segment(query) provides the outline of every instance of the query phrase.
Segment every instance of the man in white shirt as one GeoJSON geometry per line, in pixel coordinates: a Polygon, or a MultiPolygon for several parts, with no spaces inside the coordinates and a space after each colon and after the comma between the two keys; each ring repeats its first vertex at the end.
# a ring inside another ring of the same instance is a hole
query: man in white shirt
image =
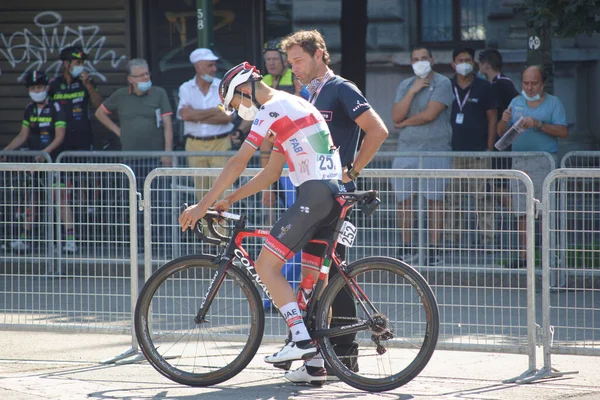
{"type": "MultiPolygon", "coordinates": [[[[177,118],[184,121],[185,150],[197,152],[220,152],[232,150],[232,139],[230,135],[233,128],[232,121],[233,117],[221,111],[218,107],[221,103],[218,91],[221,80],[215,77],[217,70],[216,62],[219,58],[208,48],[198,48],[191,53],[190,60],[196,72],[195,77],[181,85],[179,89],[179,102],[177,112],[177,118]]],[[[227,161],[227,157],[219,156],[188,157],[188,165],[193,168],[222,168],[227,161]]],[[[212,186],[214,179],[207,177],[195,177],[195,183],[198,199],[201,199],[212,186]]]]}

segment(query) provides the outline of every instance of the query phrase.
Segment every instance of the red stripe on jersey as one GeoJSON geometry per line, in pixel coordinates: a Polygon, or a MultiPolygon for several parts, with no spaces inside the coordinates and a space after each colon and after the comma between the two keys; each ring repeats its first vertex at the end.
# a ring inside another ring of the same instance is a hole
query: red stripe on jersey
{"type": "Polygon", "coordinates": [[[298,119],[293,121],[287,116],[281,118],[273,123],[270,129],[276,132],[277,136],[277,140],[282,143],[288,139],[301,129],[317,124],[322,118],[320,115],[316,116],[314,114],[310,114],[298,119]]]}
{"type": "Polygon", "coordinates": [[[264,137],[263,137],[254,131],[252,129],[247,136],[245,140],[246,141],[254,147],[258,149],[264,139],[264,137]]]}

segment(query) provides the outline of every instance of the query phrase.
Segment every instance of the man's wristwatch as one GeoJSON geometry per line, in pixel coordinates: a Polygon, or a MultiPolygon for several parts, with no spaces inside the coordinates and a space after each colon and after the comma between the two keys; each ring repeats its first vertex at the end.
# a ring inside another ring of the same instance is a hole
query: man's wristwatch
{"type": "Polygon", "coordinates": [[[353,168],[347,171],[347,173],[348,177],[352,180],[356,180],[356,179],[360,174],[361,173],[357,171],[353,168]]]}

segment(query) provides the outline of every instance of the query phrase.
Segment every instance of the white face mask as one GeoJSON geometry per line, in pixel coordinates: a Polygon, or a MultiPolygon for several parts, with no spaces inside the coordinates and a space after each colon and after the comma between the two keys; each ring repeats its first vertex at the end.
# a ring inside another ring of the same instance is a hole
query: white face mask
{"type": "MultiPolygon", "coordinates": [[[[238,115],[244,120],[248,121],[252,121],[254,120],[256,115],[259,110],[258,109],[252,101],[250,107],[246,106],[241,102],[238,108],[238,115]]],[[[245,99],[244,97],[241,99],[245,99]]]]}
{"type": "Polygon", "coordinates": [[[424,78],[430,74],[431,70],[431,63],[428,61],[419,61],[411,65],[415,74],[416,75],[420,78],[424,78]]]}
{"type": "Polygon", "coordinates": [[[77,78],[79,77],[84,70],[84,67],[82,66],[73,66],[72,70],[70,71],[69,71],[72,77],[76,79],[77,78]]]}
{"type": "Polygon", "coordinates": [[[468,63],[462,63],[457,65],[456,66],[456,72],[461,75],[463,76],[467,76],[469,74],[473,71],[473,65],[472,65],[468,63]]]}
{"type": "Polygon", "coordinates": [[[541,90],[535,95],[531,97],[526,94],[525,90],[522,90],[522,91],[523,98],[524,96],[526,100],[529,101],[533,102],[534,101],[540,100],[540,94],[541,90]]]}
{"type": "Polygon", "coordinates": [[[42,91],[44,92],[29,92],[29,95],[32,100],[37,103],[41,103],[45,101],[47,97],[47,91],[42,91]]]}
{"type": "Polygon", "coordinates": [[[205,74],[201,76],[201,79],[208,83],[212,83],[214,81],[214,77],[207,74],[205,74]]]}

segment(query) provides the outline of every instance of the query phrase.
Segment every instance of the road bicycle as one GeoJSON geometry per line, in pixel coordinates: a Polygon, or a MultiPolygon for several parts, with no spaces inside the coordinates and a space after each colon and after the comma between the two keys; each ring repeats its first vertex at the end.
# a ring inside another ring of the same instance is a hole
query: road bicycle
{"type": "MultiPolygon", "coordinates": [[[[220,247],[217,255],[188,255],[169,262],[153,273],[141,291],[136,305],[134,323],[137,340],[145,357],[156,370],[173,381],[190,386],[208,386],[221,383],[240,373],[256,355],[262,340],[265,327],[265,313],[259,290],[272,298],[254,269],[254,262],[242,244],[245,238],[266,238],[268,230],[247,228],[244,216],[210,211],[203,217],[211,236],[204,235],[202,219],[194,227],[193,232],[206,242],[220,247]]],[[[357,229],[345,218],[355,204],[366,214],[371,215],[379,204],[376,191],[337,194],[338,201],[342,204],[339,221],[332,237],[312,239],[325,246],[323,265],[304,317],[311,337],[317,340],[319,350],[333,373],[342,381],[358,389],[375,392],[392,390],[409,382],[421,372],[433,354],[439,334],[439,314],[436,299],[426,280],[415,269],[403,262],[389,257],[369,257],[360,259],[348,265],[337,256],[335,250],[337,243],[352,246],[357,229]],[[356,317],[335,317],[330,312],[333,301],[341,290],[347,290],[354,302],[357,312],[356,317]],[[331,338],[355,333],[359,351],[347,356],[337,355],[331,338]],[[330,267],[338,269],[338,273],[326,283],[330,267]],[[349,357],[354,357],[359,367],[350,369],[349,357]]]]}

